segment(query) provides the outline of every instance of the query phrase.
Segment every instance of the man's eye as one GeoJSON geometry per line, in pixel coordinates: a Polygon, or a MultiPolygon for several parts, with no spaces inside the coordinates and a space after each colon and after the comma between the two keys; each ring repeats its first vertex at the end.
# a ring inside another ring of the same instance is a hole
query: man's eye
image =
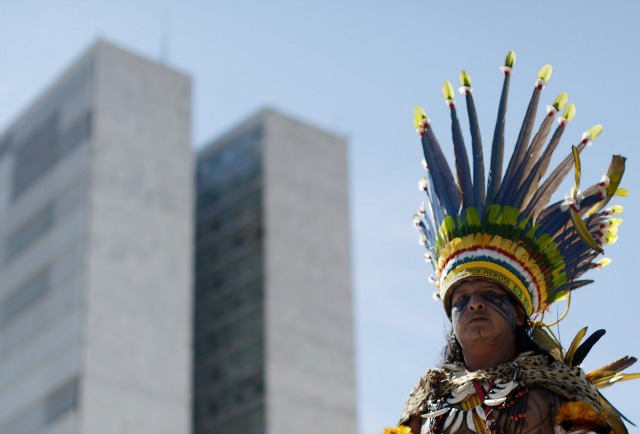
{"type": "Polygon", "coordinates": [[[457,304],[464,300],[468,299],[468,296],[459,296],[458,298],[454,299],[453,304],[457,304]]]}

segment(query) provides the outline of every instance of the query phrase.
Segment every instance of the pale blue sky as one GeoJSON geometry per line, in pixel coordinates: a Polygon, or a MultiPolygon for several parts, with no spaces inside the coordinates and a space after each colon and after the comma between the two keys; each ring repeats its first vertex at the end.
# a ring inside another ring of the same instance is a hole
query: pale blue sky
{"type": "MultiPolygon", "coordinates": [[[[564,157],[586,129],[599,122],[606,127],[601,137],[583,154],[584,184],[598,182],[614,152],[628,157],[624,186],[631,190],[631,197],[618,201],[626,207],[619,242],[607,250],[613,266],[586,276],[597,280],[574,295],[572,311],[559,330],[566,341],[584,325],[609,331],[585,362],[587,371],[626,354],[640,355],[637,321],[640,304],[637,283],[640,206],[638,202],[638,142],[640,62],[638,58],[640,3],[634,0],[602,1],[473,2],[451,1],[172,1],[0,1],[0,132],[65,68],[99,36],[191,74],[194,80],[193,143],[196,148],[266,105],[349,137],[359,424],[359,434],[372,433],[395,423],[410,389],[425,369],[438,362],[448,323],[440,305],[432,300],[427,278],[431,271],[424,262],[410,218],[422,199],[416,183],[422,175],[420,144],[412,125],[412,107],[418,103],[426,109],[444,147],[450,148],[448,114],[439,89],[443,80],[452,80],[457,87],[458,70],[465,68],[473,78],[474,93],[485,143],[490,143],[503,75],[497,70],[510,48],[518,52],[507,118],[507,144],[514,143],[539,66],[551,62],[555,71],[542,97],[540,110],[564,90],[577,106],[577,116],[566,132],[557,157],[564,157]]],[[[640,422],[640,406],[636,397],[637,383],[624,383],[604,391],[611,402],[633,420],[640,422]]]]}

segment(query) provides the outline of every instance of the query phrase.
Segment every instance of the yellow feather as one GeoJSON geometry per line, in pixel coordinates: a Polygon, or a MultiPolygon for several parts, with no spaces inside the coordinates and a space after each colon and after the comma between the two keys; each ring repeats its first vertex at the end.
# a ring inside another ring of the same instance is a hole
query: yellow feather
{"type": "Polygon", "coordinates": [[[600,253],[604,253],[602,249],[595,240],[587,228],[585,223],[582,219],[578,211],[577,212],[574,208],[570,208],[570,216],[574,226],[578,234],[583,241],[594,250],[600,253]]]}
{"type": "Polygon", "coordinates": [[[590,371],[586,375],[589,380],[595,384],[603,381],[608,382],[610,378],[627,368],[634,364],[638,360],[634,357],[626,356],[606,365],[594,370],[590,371]]]}
{"type": "Polygon", "coordinates": [[[547,333],[543,328],[539,326],[535,326],[532,331],[532,338],[535,343],[542,349],[546,351],[555,359],[562,362],[563,360],[562,354],[562,350],[560,344],[547,333]]]}
{"type": "Polygon", "coordinates": [[[572,361],[576,351],[579,345],[586,334],[587,330],[587,327],[585,327],[579,331],[573,340],[570,346],[565,355],[564,360],[565,364],[572,366],[572,361]]]}
{"type": "Polygon", "coordinates": [[[572,190],[571,196],[575,199],[579,191],[580,182],[581,174],[581,163],[578,150],[575,146],[572,146],[572,151],[574,159],[575,171],[574,186],[572,190]]]}

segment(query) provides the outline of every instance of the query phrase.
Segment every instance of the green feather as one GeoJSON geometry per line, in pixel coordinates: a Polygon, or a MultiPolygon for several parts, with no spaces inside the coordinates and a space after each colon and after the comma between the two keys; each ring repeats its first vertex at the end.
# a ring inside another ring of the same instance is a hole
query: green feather
{"type": "Polygon", "coordinates": [[[470,207],[466,209],[466,224],[468,228],[471,232],[476,232],[481,228],[481,223],[476,207],[470,207]]]}

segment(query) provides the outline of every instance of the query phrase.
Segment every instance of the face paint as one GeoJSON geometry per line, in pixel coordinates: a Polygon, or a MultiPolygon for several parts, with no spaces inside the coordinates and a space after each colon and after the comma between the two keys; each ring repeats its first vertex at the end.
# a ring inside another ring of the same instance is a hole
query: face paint
{"type": "Polygon", "coordinates": [[[495,309],[504,319],[511,328],[511,330],[515,332],[517,320],[515,310],[509,296],[505,294],[501,294],[490,291],[480,294],[480,297],[486,301],[488,305],[492,305],[495,309]]]}
{"type": "Polygon", "coordinates": [[[515,308],[510,297],[500,289],[495,288],[491,286],[483,286],[481,282],[479,285],[466,285],[462,286],[454,294],[452,300],[451,312],[452,316],[452,322],[455,326],[468,309],[472,299],[474,299],[474,305],[481,303],[486,314],[490,310],[495,312],[504,320],[511,332],[515,332],[517,325],[517,316],[515,308]]]}
{"type": "Polygon", "coordinates": [[[459,311],[463,311],[469,303],[470,297],[466,296],[460,296],[456,301],[456,302],[452,304],[452,310],[456,309],[459,311]]]}
{"type": "Polygon", "coordinates": [[[492,282],[478,279],[465,281],[458,286],[451,295],[451,316],[453,331],[462,351],[466,363],[473,370],[486,363],[502,362],[512,358],[517,351],[516,338],[516,332],[518,321],[522,321],[521,314],[507,290],[492,282]]]}

